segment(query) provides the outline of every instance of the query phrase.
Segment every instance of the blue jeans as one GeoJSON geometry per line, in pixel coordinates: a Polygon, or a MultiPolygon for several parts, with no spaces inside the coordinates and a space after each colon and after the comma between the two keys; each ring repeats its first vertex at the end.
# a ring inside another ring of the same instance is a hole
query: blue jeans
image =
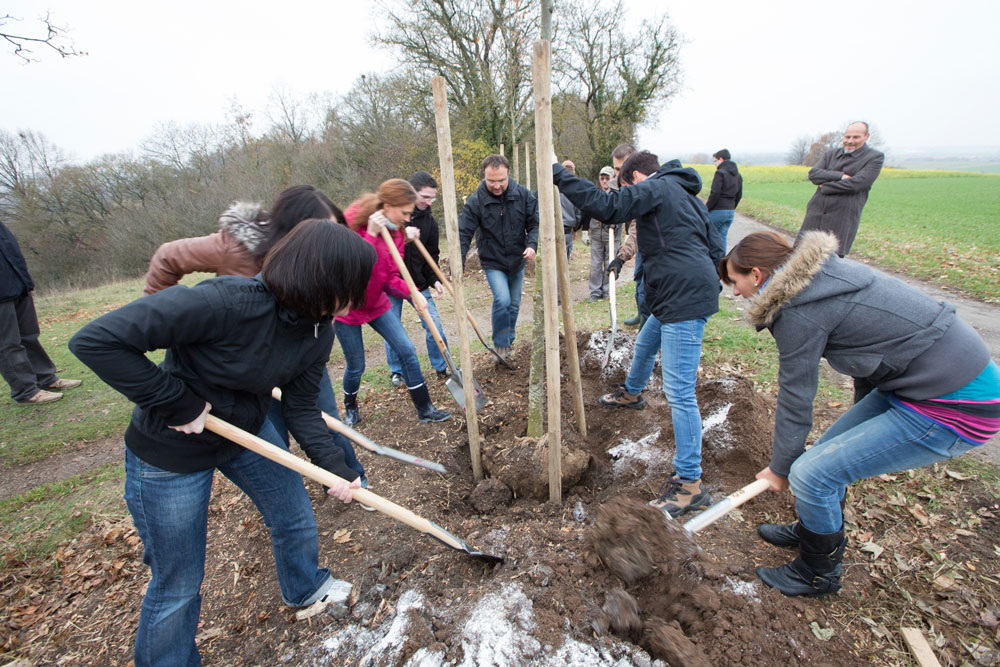
{"type": "MultiPolygon", "coordinates": [[[[204,575],[208,512],[214,469],[191,473],[174,473],[153,466],[141,460],[125,447],[125,499],[144,548],[143,562],[150,567],[152,575],[142,604],[134,652],[135,667],[174,665],[191,666],[201,664],[195,638],[201,606],[200,586],[204,575]]],[[[330,576],[329,570],[318,568],[318,534],[310,500],[300,474],[247,450],[218,468],[253,501],[270,530],[275,564],[283,601],[294,606],[312,604],[315,595],[330,576]]],[[[281,441],[272,430],[265,439],[279,446],[281,441]]]]}
{"type": "Polygon", "coordinates": [[[483,269],[493,295],[492,314],[492,339],[495,347],[511,347],[515,339],[515,328],[522,296],[524,269],[523,264],[517,271],[510,273],[496,269],[483,269]]]}
{"type": "Polygon", "coordinates": [[[725,252],[727,247],[727,236],[728,230],[734,219],[735,212],[732,209],[728,210],[717,209],[709,212],[709,219],[718,231],[721,238],[723,251],[725,252]]]}
{"type": "MultiPolygon", "coordinates": [[[[423,318],[421,316],[420,321],[425,331],[425,340],[430,364],[434,370],[440,372],[446,370],[447,366],[446,362],[423,318]]],[[[427,299],[428,311],[434,324],[437,328],[446,347],[448,343],[443,331],[440,317],[432,297],[430,289],[425,289],[420,293],[427,299]]],[[[402,373],[402,365],[399,357],[393,350],[387,341],[384,345],[388,365],[391,373],[402,373]]],[[[391,306],[391,311],[395,314],[396,318],[401,320],[403,299],[389,295],[389,299],[391,306]]]]}
{"type": "Polygon", "coordinates": [[[825,534],[839,531],[844,523],[840,503],[846,492],[847,485],[863,478],[916,468],[961,455],[974,446],[949,430],[910,410],[893,405],[888,392],[872,391],[837,420],[817,441],[815,445],[797,458],[792,465],[788,479],[796,500],[796,509],[802,525],[812,532],[825,534]]]}
{"type": "Polygon", "coordinates": [[[626,390],[634,395],[642,391],[651,376],[657,351],[660,351],[663,388],[670,407],[675,439],[675,455],[673,461],[676,474],[683,479],[696,480],[701,478],[702,425],[695,390],[703,333],[707,318],[662,324],[654,317],[650,316],[636,337],[633,360],[625,383],[626,390]]]}
{"type": "MultiPolygon", "coordinates": [[[[289,447],[288,431],[282,414],[280,402],[272,398],[267,416],[267,421],[258,436],[267,439],[263,434],[264,430],[272,427],[286,449],[289,447]]],[[[320,381],[318,403],[319,409],[334,418],[339,418],[338,410],[335,396],[327,369],[324,367],[320,381]]],[[[352,443],[344,436],[331,430],[335,443],[343,450],[346,465],[363,477],[365,476],[364,468],[357,458],[352,443]]]]}
{"type": "MultiPolygon", "coordinates": [[[[425,383],[414,346],[408,337],[399,318],[390,309],[368,323],[393,349],[399,356],[402,362],[402,373],[408,389],[416,389],[425,383]]],[[[365,369],[365,355],[361,325],[349,325],[337,321],[336,334],[345,356],[346,367],[342,383],[344,392],[355,395],[360,388],[361,378],[365,369]]]]}
{"type": "Polygon", "coordinates": [[[643,267],[643,258],[641,254],[636,251],[633,277],[635,282],[635,298],[639,315],[647,318],[651,318],[651,312],[646,304],[645,291],[645,283],[643,267]]]}

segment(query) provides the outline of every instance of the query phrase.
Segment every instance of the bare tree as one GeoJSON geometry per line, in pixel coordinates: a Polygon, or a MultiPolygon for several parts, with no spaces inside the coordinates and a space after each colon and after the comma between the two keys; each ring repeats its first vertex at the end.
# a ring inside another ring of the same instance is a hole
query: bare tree
{"type": "Polygon", "coordinates": [[[811,137],[807,135],[801,135],[793,141],[785,156],[785,163],[789,165],[803,165],[808,154],[813,141],[811,137]]]}
{"type": "Polygon", "coordinates": [[[40,60],[34,55],[33,46],[41,46],[54,51],[64,58],[74,56],[86,55],[86,52],[79,52],[74,49],[73,42],[66,34],[66,29],[52,23],[50,14],[46,13],[45,17],[39,19],[41,30],[37,28],[29,29],[28,34],[15,34],[12,30],[12,24],[19,23],[23,20],[8,14],[0,17],[0,38],[8,43],[12,54],[27,63],[40,60]]]}

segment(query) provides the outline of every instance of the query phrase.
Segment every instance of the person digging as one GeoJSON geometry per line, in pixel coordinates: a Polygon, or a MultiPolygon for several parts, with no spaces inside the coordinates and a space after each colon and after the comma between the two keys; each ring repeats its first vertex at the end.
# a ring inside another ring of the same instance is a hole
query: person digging
{"type": "Polygon", "coordinates": [[[778,233],[763,230],[744,237],[719,264],[721,279],[750,302],[747,311],[751,324],[772,333],[779,351],[778,392],[771,462],[755,477],[767,480],[774,491],[792,490],[799,521],[789,525],[765,524],[758,526],[758,535],[772,545],[799,548],[798,557],[783,566],[756,568],[759,579],[787,596],[822,596],[841,590],[842,562],[847,545],[843,513],[847,485],[862,479],[929,465],[963,454],[1000,433],[1000,370],[979,334],[956,314],[954,305],[936,300],[913,287],[859,263],[838,257],[838,239],[828,232],[806,232],[794,248],[778,233]],[[804,446],[812,425],[812,405],[818,389],[820,359],[825,358],[835,370],[876,387],[838,419],[807,451],[804,446]]]}
{"type": "Polygon", "coordinates": [[[616,226],[634,218],[647,283],[646,299],[652,313],[637,335],[632,362],[624,386],[601,397],[600,403],[608,407],[641,409],[646,405],[641,393],[651,376],[658,351],[660,355],[664,392],[670,405],[676,446],[673,462],[676,469],[650,504],[675,517],[710,505],[710,496],[703,486],[701,465],[702,425],[695,390],[704,328],[708,318],[718,310],[718,298],[721,288],[716,266],[724,254],[718,234],[709,220],[707,210],[697,196],[702,184],[697,172],[674,159],[660,166],[657,156],[645,150],[631,154],[621,166],[621,190],[604,192],[588,181],[571,176],[560,164],[553,167],[554,184],[585,214],[616,226]]]}

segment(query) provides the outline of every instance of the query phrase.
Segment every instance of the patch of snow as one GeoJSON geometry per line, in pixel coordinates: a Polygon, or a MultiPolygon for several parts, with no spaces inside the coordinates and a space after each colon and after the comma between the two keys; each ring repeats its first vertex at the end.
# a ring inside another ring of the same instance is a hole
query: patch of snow
{"type": "MultiPolygon", "coordinates": [[[[631,364],[634,348],[635,336],[619,331],[612,349],[607,366],[601,369],[601,379],[608,379],[619,370],[627,372],[631,364]]],[[[594,362],[598,367],[602,364],[610,335],[610,330],[593,331],[585,347],[584,359],[594,362]]]]}
{"type": "Polygon", "coordinates": [[[722,424],[726,421],[727,415],[733,404],[732,403],[728,403],[719,407],[717,410],[707,417],[703,418],[702,423],[703,428],[702,429],[703,434],[713,428],[722,424]]]}
{"type": "Polygon", "coordinates": [[[573,517],[575,522],[579,523],[583,523],[587,517],[586,511],[581,501],[577,501],[572,512],[573,517]]]}
{"type": "Polygon", "coordinates": [[[535,626],[532,601],[525,596],[519,585],[505,584],[499,592],[486,594],[477,604],[463,628],[462,646],[464,653],[463,667],[505,667],[509,665],[522,664],[525,658],[535,658],[541,649],[541,644],[532,636],[535,626]]]}
{"type": "Polygon", "coordinates": [[[397,603],[394,616],[387,632],[379,641],[375,643],[361,659],[358,664],[363,666],[389,664],[396,662],[406,640],[409,617],[407,613],[410,609],[421,610],[424,606],[424,596],[415,590],[410,589],[402,594],[397,603]]]}
{"type": "Polygon", "coordinates": [[[756,582],[748,582],[726,576],[726,582],[723,588],[730,590],[736,594],[759,603],[760,599],[758,593],[758,586],[756,582]]]}
{"type": "Polygon", "coordinates": [[[654,473],[659,472],[672,465],[672,457],[661,449],[653,446],[659,438],[662,429],[657,429],[656,431],[636,441],[626,438],[618,445],[608,450],[608,454],[614,459],[614,473],[619,475],[635,467],[636,463],[641,463],[645,465],[645,474],[643,479],[654,473]]]}

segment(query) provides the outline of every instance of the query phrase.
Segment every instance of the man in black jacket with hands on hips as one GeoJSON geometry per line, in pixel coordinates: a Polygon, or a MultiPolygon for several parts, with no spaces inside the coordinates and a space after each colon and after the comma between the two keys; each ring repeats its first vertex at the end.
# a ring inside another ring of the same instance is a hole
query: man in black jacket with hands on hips
{"type": "Polygon", "coordinates": [[[474,234],[480,261],[493,295],[492,318],[492,338],[498,354],[506,358],[511,353],[523,287],[524,260],[534,261],[538,240],[538,209],[537,198],[532,192],[509,178],[509,163],[503,155],[494,154],[486,157],[482,164],[484,179],[474,194],[468,198],[459,216],[459,231],[463,264],[474,234]]]}

